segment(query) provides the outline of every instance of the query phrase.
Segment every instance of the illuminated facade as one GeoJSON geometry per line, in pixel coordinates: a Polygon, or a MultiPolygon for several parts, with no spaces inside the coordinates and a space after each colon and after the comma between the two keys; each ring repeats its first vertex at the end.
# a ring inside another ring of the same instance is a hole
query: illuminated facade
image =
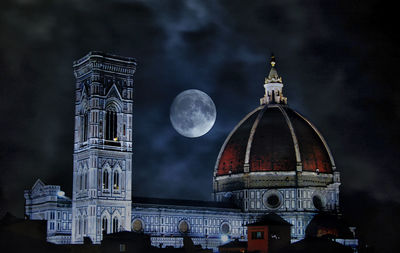
{"type": "MultiPolygon", "coordinates": [[[[271,70],[264,83],[265,95],[260,101],[260,106],[246,116],[231,132],[224,143],[218,156],[213,177],[213,201],[194,201],[131,197],[132,158],[133,150],[132,140],[133,102],[133,75],[136,69],[135,59],[96,52],[92,52],[74,63],[74,71],[76,79],[75,125],[72,206],[70,210],[72,217],[70,234],[72,243],[82,243],[84,237],[90,237],[94,243],[100,243],[103,231],[107,233],[118,231],[135,231],[150,234],[153,245],[172,246],[179,247],[183,245],[183,235],[189,235],[196,244],[215,249],[226,240],[237,238],[244,241],[247,237],[246,224],[253,222],[266,213],[274,212],[292,224],[291,236],[293,241],[304,238],[305,228],[315,214],[322,210],[333,212],[338,212],[340,176],[326,142],[316,128],[304,117],[287,106],[287,100],[283,95],[283,83],[275,68],[275,58],[271,60],[271,70]]],[[[32,198],[26,195],[28,207],[32,198]]]]}
{"type": "Polygon", "coordinates": [[[25,205],[25,214],[29,219],[38,220],[47,220],[47,241],[58,244],[67,244],[71,243],[72,215],[72,203],[71,199],[65,196],[63,191],[61,191],[60,186],[52,185],[45,185],[39,178],[35,183],[31,190],[25,190],[24,196],[26,200],[25,205]]]}

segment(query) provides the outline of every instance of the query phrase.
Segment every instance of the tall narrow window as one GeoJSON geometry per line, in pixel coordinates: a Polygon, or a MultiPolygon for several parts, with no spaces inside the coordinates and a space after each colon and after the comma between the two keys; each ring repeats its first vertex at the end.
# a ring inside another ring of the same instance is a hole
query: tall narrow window
{"type": "Polygon", "coordinates": [[[84,189],[88,189],[88,176],[86,171],[85,170],[84,177],[84,189]]]}
{"type": "Polygon", "coordinates": [[[107,111],[106,114],[106,139],[109,140],[113,140],[117,141],[117,113],[114,111],[107,111]]]}
{"type": "Polygon", "coordinates": [[[102,231],[103,233],[107,233],[108,231],[107,232],[108,221],[107,217],[104,216],[102,219],[102,231]]]}
{"type": "Polygon", "coordinates": [[[87,219],[85,216],[84,220],[84,224],[83,228],[84,226],[83,233],[85,236],[87,233],[87,219]]]}
{"type": "Polygon", "coordinates": [[[86,111],[85,113],[82,117],[82,140],[83,142],[87,141],[88,137],[88,131],[89,119],[88,114],[86,111]]]}
{"type": "Polygon", "coordinates": [[[79,175],[79,190],[82,190],[83,188],[83,175],[81,172],[79,175]]]}
{"type": "Polygon", "coordinates": [[[113,220],[113,228],[112,232],[114,233],[118,232],[119,222],[118,218],[116,217],[114,217],[113,220]]]}
{"type": "Polygon", "coordinates": [[[81,225],[82,227],[82,222],[81,217],[79,217],[78,226],[78,234],[80,235],[82,231],[82,230],[81,227],[82,229],[81,225]]]}
{"type": "Polygon", "coordinates": [[[116,169],[113,174],[113,189],[115,190],[119,190],[119,173],[116,169]]]}
{"type": "Polygon", "coordinates": [[[104,170],[103,173],[103,189],[108,189],[109,183],[108,184],[109,176],[108,170],[104,170]]]}

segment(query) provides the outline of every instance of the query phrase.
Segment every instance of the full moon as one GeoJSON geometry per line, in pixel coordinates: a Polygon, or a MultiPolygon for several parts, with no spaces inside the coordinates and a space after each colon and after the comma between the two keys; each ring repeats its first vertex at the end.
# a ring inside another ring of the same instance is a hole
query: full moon
{"type": "Polygon", "coordinates": [[[214,125],[216,118],[216,109],[213,100],[205,93],[196,89],[190,89],[182,92],[175,97],[170,109],[170,120],[175,130],[180,134],[186,137],[192,138],[199,137],[207,133],[214,125]]]}

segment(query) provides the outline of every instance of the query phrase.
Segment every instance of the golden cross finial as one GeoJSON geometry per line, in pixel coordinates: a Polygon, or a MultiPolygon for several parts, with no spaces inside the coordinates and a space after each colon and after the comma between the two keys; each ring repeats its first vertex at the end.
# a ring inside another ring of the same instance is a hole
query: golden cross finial
{"type": "Polygon", "coordinates": [[[272,53],[271,57],[271,61],[270,62],[272,67],[274,67],[276,63],[275,58],[275,57],[272,53]]]}

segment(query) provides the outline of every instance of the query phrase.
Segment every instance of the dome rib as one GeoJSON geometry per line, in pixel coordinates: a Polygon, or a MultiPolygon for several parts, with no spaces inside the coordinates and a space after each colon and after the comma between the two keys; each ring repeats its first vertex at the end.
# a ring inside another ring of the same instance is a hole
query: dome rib
{"type": "Polygon", "coordinates": [[[290,120],[286,112],[282,107],[283,106],[278,106],[284,117],[289,128],[292,138],[294,146],[296,159],[297,164],[296,165],[296,170],[301,170],[302,168],[301,162],[302,164],[302,162],[300,150],[299,146],[298,139],[297,137],[291,121],[290,120]]]}
{"type": "Polygon", "coordinates": [[[260,120],[264,114],[264,113],[267,108],[265,105],[264,108],[260,110],[259,114],[258,114],[257,118],[254,123],[250,132],[250,133],[246,148],[245,160],[244,167],[244,172],[249,172],[249,170],[250,164],[249,166],[250,154],[251,148],[254,136],[260,120]]]}
{"type": "Polygon", "coordinates": [[[229,134],[225,140],[221,148],[217,158],[214,170],[214,177],[217,176],[219,169],[219,165],[223,154],[229,141],[230,141],[232,137],[242,125],[244,123],[252,116],[258,111],[262,109],[263,107],[264,106],[259,106],[251,112],[246,115],[234,128],[229,134]]]}
{"type": "Polygon", "coordinates": [[[258,125],[252,142],[249,161],[250,168],[249,172],[278,171],[295,171],[296,165],[296,160],[295,151],[293,147],[293,140],[286,121],[277,105],[266,105],[265,108],[266,109],[258,125]]]}
{"type": "Polygon", "coordinates": [[[293,110],[296,114],[306,122],[308,123],[308,124],[314,131],[318,136],[322,142],[327,152],[331,163],[332,169],[334,171],[336,170],[336,166],[331,152],[329,147],[327,143],[322,135],[314,125],[307,119],[299,113],[297,111],[293,110]]]}

